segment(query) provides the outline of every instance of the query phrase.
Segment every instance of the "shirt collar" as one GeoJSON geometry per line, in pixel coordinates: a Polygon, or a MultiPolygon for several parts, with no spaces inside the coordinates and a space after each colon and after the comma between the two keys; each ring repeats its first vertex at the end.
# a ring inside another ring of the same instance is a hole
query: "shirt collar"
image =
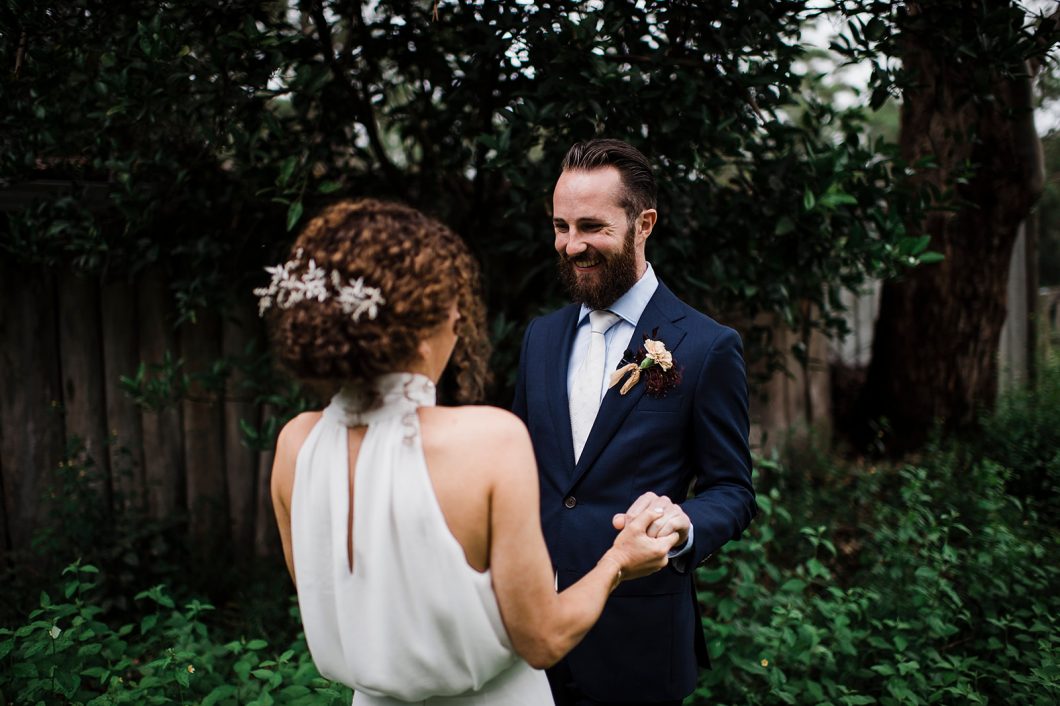
{"type": "MultiPolygon", "coordinates": [[[[638,281],[607,309],[616,314],[631,325],[635,327],[651,298],[657,290],[659,282],[650,263],[647,263],[646,271],[638,281]]],[[[578,319],[579,328],[587,318],[592,309],[582,303],[578,319]]]]}

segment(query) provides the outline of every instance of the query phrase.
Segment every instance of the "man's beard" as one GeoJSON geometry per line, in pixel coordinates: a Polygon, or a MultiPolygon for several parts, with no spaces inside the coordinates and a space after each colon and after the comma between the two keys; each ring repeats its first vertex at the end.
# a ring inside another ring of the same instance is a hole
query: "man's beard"
{"type": "Polygon", "coordinates": [[[563,253],[559,253],[558,264],[559,274],[573,302],[584,304],[591,309],[605,309],[610,306],[636,283],[639,278],[636,266],[634,239],[634,232],[631,227],[627,233],[622,250],[617,254],[608,256],[598,251],[590,251],[603,261],[597,267],[599,271],[592,281],[579,280],[573,260],[585,257],[585,252],[573,258],[563,253]]]}

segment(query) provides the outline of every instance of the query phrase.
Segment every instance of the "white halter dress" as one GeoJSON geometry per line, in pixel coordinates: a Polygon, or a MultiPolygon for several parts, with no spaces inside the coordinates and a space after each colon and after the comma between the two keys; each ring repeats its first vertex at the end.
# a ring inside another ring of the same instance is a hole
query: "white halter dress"
{"type": "Polygon", "coordinates": [[[321,675],[354,688],[355,706],[389,706],[411,702],[443,706],[540,706],[554,703],[544,673],[533,669],[513,652],[494,595],[489,571],[481,573],[468,566],[463,549],[449,530],[436,498],[424,459],[417,408],[435,404],[435,387],[426,377],[405,373],[382,376],[375,385],[381,402],[369,408],[365,392],[347,387],[334,397],[298,453],[291,511],[292,544],[301,617],[311,655],[321,675]],[[347,536],[349,500],[347,427],[368,426],[359,451],[354,475],[353,570],[348,563],[347,536]]]}

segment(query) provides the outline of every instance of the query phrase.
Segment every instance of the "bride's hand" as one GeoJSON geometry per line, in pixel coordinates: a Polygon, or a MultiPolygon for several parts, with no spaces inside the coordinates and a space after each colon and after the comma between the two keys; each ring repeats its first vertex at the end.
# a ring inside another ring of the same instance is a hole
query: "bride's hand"
{"type": "Polygon", "coordinates": [[[662,537],[649,537],[648,528],[664,513],[660,507],[642,512],[627,522],[604,557],[614,561],[621,570],[620,580],[624,580],[646,576],[659,570],[667,565],[669,551],[678,543],[679,535],[672,533],[662,537]]]}

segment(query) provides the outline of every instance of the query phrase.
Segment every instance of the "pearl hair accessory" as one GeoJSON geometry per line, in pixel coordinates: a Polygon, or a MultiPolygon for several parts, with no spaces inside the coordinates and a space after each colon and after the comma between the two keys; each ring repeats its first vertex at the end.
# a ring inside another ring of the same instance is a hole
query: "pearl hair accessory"
{"type": "Polygon", "coordinates": [[[303,249],[299,248],[294,258],[281,265],[264,268],[272,277],[268,287],[257,288],[252,291],[259,299],[259,316],[263,316],[272,305],[282,309],[288,309],[304,301],[323,302],[332,297],[336,299],[345,314],[349,314],[355,323],[364,315],[370,320],[376,320],[379,309],[385,302],[380,289],[365,285],[363,277],[351,279],[344,283],[341,274],[334,269],[329,275],[310,258],[304,272],[299,276],[294,273],[302,266],[303,249]]]}

